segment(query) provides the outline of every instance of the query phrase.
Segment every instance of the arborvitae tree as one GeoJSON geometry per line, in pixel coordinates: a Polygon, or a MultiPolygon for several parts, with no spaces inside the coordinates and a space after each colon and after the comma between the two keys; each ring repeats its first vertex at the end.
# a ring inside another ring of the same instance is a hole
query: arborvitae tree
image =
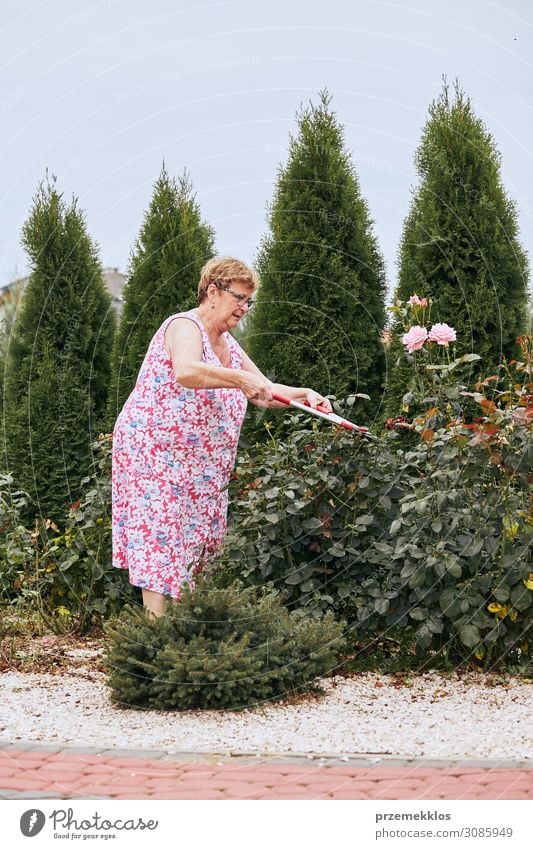
{"type": "Polygon", "coordinates": [[[169,176],[163,163],[161,174],[155,184],[152,198],[130,258],[127,282],[123,290],[124,305],[112,355],[112,375],[108,411],[108,429],[112,429],[117,416],[132,390],[151,338],[166,317],[174,313],[190,309],[197,305],[197,290],[201,266],[214,254],[214,229],[202,221],[199,207],[194,197],[189,176],[185,174],[177,180],[169,176]]]}
{"type": "Polygon", "coordinates": [[[262,240],[257,262],[261,285],[246,335],[248,348],[257,365],[276,382],[305,386],[342,398],[356,392],[370,394],[372,404],[357,405],[357,420],[362,421],[378,408],[381,399],[385,360],[381,334],[385,321],[385,301],[386,287],[384,265],[372,228],[372,222],[344,142],[343,130],[330,106],[331,95],[322,91],[317,106],[302,107],[298,114],[298,136],[290,138],[288,163],[279,169],[274,201],[269,208],[270,233],[262,240]]]}
{"type": "MultiPolygon", "coordinates": [[[[492,138],[482,120],[475,115],[471,102],[455,82],[453,97],[445,80],[442,93],[431,105],[415,160],[420,182],[414,194],[409,214],[405,222],[399,257],[400,272],[396,296],[405,302],[413,293],[433,299],[431,322],[446,322],[455,328],[457,336],[456,355],[472,352],[480,355],[481,360],[472,365],[473,374],[491,375],[504,357],[511,358],[519,354],[515,339],[527,326],[527,300],[528,262],[518,239],[517,213],[514,202],[507,197],[501,178],[500,155],[492,138]]],[[[402,346],[398,339],[400,322],[395,323],[392,363],[399,357],[401,362],[392,372],[387,389],[387,414],[394,415],[400,411],[402,395],[406,392],[412,369],[406,368],[402,360],[402,346]]]]}
{"type": "Polygon", "coordinates": [[[23,243],[29,255],[31,272],[11,335],[5,385],[5,406],[6,464],[18,487],[28,492],[36,502],[31,517],[48,517],[61,524],[65,517],[65,507],[78,498],[81,479],[90,472],[92,458],[91,445],[100,432],[104,419],[110,370],[109,358],[116,322],[111,297],[106,289],[96,247],[87,233],[84,214],[78,209],[76,198],[67,204],[57,190],[54,178],[40,184],[28,219],[23,228],[23,243]]]}

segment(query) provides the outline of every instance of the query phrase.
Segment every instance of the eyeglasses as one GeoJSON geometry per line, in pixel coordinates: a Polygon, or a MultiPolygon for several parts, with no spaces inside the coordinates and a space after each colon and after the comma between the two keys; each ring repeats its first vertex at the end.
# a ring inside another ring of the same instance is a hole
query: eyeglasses
{"type": "Polygon", "coordinates": [[[245,297],[244,295],[238,294],[232,291],[226,286],[222,285],[220,282],[214,281],[214,284],[217,288],[229,293],[237,301],[240,306],[249,308],[253,306],[255,300],[251,297],[245,297]]]}

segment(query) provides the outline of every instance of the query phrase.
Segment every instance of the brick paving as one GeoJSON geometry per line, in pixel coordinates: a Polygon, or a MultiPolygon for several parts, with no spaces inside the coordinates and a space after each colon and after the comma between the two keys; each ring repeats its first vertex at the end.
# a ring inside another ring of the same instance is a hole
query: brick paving
{"type": "Polygon", "coordinates": [[[333,758],[310,759],[304,756],[287,757],[207,755],[203,753],[171,753],[155,751],[110,750],[78,747],[65,748],[30,744],[0,746],[0,799],[42,798],[65,799],[109,798],[120,799],[357,799],[361,800],[432,799],[458,800],[465,799],[533,799],[533,771],[527,762],[483,761],[383,760],[376,762],[354,758],[346,762],[333,758]]]}

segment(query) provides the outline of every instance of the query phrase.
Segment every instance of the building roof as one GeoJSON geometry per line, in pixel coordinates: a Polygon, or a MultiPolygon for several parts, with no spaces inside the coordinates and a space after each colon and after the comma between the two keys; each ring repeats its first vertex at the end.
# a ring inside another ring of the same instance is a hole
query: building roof
{"type": "MultiPolygon", "coordinates": [[[[122,303],[122,290],[126,280],[125,275],[121,273],[117,267],[108,267],[104,269],[104,281],[116,308],[120,311],[122,303]]],[[[13,281],[3,287],[0,287],[0,305],[7,300],[9,300],[23,289],[29,280],[28,276],[13,281]]]]}

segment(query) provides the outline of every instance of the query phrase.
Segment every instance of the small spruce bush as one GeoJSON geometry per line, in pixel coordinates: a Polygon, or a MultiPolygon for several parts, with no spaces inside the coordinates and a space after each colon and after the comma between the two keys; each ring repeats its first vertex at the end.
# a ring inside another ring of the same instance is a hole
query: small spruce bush
{"type": "Polygon", "coordinates": [[[332,670],[346,644],[343,635],[344,623],[336,621],[331,611],[321,618],[309,618],[297,612],[289,613],[272,589],[245,588],[238,580],[224,589],[214,588],[205,577],[200,579],[193,592],[186,586],[179,601],[167,604],[164,616],[153,618],[140,609],[127,604],[119,618],[105,625],[107,640],[106,655],[112,701],[123,707],[166,710],[207,709],[238,709],[293,693],[316,689],[315,678],[332,670]]]}

